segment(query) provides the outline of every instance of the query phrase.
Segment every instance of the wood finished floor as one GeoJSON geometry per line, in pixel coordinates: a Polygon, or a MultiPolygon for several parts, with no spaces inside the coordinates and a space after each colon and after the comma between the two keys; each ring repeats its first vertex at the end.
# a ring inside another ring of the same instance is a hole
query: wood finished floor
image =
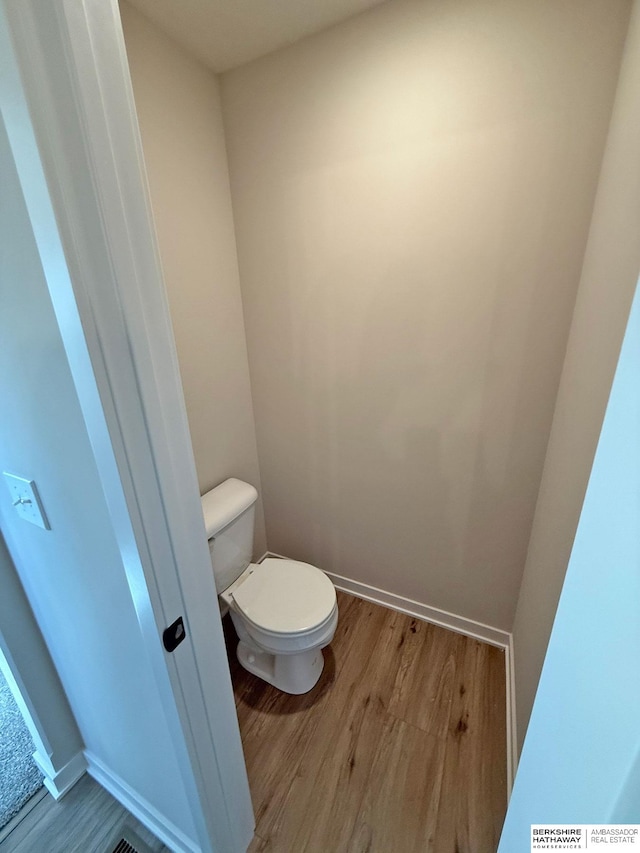
{"type": "Polygon", "coordinates": [[[32,808],[0,844],[0,853],[105,853],[113,849],[110,842],[115,841],[115,834],[124,824],[133,829],[140,838],[155,853],[169,853],[169,849],[165,846],[107,792],[86,774],[58,803],[48,794],[32,808]]]}
{"type": "MultiPolygon", "coordinates": [[[[235,695],[256,820],[256,833],[249,853],[464,853],[495,853],[506,808],[505,654],[499,649],[339,592],[340,620],[333,644],[324,650],[325,668],[319,684],[307,695],[296,697],[283,694],[240,668],[233,652],[230,656],[235,695]]],[[[229,650],[235,651],[235,637],[227,617],[225,624],[229,650]]]]}

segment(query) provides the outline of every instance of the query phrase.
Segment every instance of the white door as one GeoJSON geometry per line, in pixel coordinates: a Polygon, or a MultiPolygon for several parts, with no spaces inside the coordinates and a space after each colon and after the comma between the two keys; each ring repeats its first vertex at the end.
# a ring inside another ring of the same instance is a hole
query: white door
{"type": "Polygon", "coordinates": [[[244,851],[252,836],[253,817],[219,614],[200,507],[199,494],[177,364],[142,168],[142,157],[117,4],[103,0],[3,0],[0,9],[0,108],[108,509],[150,668],[164,711],[183,787],[186,791],[201,851],[244,851]],[[187,632],[173,653],[163,649],[162,632],[181,616],[187,632]]]}

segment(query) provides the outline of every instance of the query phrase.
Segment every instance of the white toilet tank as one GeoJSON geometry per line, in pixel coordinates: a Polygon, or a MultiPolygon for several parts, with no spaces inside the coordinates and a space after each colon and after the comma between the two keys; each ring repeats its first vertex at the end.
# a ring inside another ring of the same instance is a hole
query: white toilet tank
{"type": "Polygon", "coordinates": [[[228,588],[242,573],[252,560],[255,505],[257,498],[257,491],[253,486],[232,477],[202,496],[201,501],[216,587],[218,594],[228,588]]]}

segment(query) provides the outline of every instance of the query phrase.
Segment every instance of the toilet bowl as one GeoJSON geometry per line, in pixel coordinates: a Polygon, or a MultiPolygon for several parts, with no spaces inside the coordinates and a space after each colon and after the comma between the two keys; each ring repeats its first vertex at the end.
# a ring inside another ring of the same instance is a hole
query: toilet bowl
{"type": "Polygon", "coordinates": [[[257,493],[253,486],[235,479],[229,479],[202,497],[202,506],[214,577],[223,613],[229,611],[239,639],[236,656],[244,668],[284,692],[302,695],[312,689],[320,677],[324,664],[322,649],[332,641],[337,626],[338,612],[335,588],[327,576],[319,569],[307,563],[281,558],[267,558],[258,563],[250,563],[253,535],[254,509],[257,493]]]}
{"type": "Polygon", "coordinates": [[[221,593],[221,599],[228,605],[239,639],[237,657],[243,667],[282,691],[293,694],[306,693],[315,686],[323,670],[324,660],[321,650],[332,641],[337,626],[338,612],[335,589],[325,574],[315,567],[298,561],[267,557],[261,564],[251,564],[229,588],[221,593]]]}

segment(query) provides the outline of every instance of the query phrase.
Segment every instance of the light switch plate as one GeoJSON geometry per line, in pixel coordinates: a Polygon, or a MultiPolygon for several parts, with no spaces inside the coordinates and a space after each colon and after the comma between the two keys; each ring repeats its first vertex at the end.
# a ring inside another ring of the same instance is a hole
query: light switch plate
{"type": "Polygon", "coordinates": [[[47,530],[51,530],[34,481],[4,472],[2,472],[10,492],[13,507],[22,518],[47,530]]]}

